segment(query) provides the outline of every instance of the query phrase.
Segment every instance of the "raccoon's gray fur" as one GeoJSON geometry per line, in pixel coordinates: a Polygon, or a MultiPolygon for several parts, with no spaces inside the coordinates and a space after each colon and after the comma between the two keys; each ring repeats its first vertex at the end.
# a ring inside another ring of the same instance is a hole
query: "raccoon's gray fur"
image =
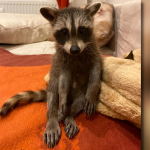
{"type": "Polygon", "coordinates": [[[54,56],[50,73],[50,78],[49,83],[47,88],[47,92],[42,91],[36,92],[25,92],[13,97],[8,101],[4,104],[0,112],[0,116],[6,114],[9,109],[15,106],[18,102],[23,101],[45,101],[47,98],[47,104],[48,108],[47,115],[47,124],[46,129],[43,136],[45,142],[49,148],[53,148],[59,141],[61,133],[59,122],[64,119],[66,135],[70,138],[74,136],[78,133],[79,129],[76,124],[74,119],[77,114],[82,110],[89,116],[95,111],[96,103],[100,89],[102,63],[97,46],[93,32],[93,16],[97,11],[100,7],[100,3],[96,3],[92,5],[88,5],[85,9],[75,8],[65,8],[61,10],[58,10],[54,8],[45,7],[40,9],[41,14],[51,23],[53,30],[53,34],[56,40],[56,52],[54,56]],[[58,107],[58,101],[59,103],[59,110],[58,107]]]}

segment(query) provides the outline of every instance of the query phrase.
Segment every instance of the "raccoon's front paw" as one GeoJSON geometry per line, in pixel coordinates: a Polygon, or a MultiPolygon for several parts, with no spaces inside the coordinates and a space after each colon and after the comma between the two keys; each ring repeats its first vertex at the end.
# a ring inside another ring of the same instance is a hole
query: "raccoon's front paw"
{"type": "Polygon", "coordinates": [[[92,101],[87,99],[85,101],[84,109],[83,110],[86,114],[89,118],[94,111],[95,113],[96,105],[96,101],[92,101]]]}
{"type": "Polygon", "coordinates": [[[78,134],[79,130],[79,129],[74,119],[69,117],[67,117],[64,122],[65,126],[65,129],[64,130],[66,131],[66,135],[68,138],[72,138],[76,135],[78,134]]]}
{"type": "Polygon", "coordinates": [[[53,148],[59,141],[61,135],[61,131],[58,121],[50,121],[52,122],[48,123],[44,133],[43,138],[45,143],[48,147],[49,148],[53,148]]]}

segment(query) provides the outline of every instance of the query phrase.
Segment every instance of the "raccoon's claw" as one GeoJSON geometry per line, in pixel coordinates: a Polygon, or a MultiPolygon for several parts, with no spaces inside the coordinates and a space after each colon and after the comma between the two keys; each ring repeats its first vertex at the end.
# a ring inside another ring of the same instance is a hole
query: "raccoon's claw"
{"type": "Polygon", "coordinates": [[[86,99],[85,104],[84,109],[83,109],[87,116],[88,117],[90,117],[93,112],[95,112],[96,107],[96,103],[94,102],[92,102],[92,103],[87,100],[86,99]]]}
{"type": "Polygon", "coordinates": [[[43,137],[45,143],[48,147],[49,148],[53,148],[59,141],[61,134],[61,130],[59,126],[58,122],[54,122],[56,121],[52,122],[49,124],[48,123],[45,131],[43,137]]]}

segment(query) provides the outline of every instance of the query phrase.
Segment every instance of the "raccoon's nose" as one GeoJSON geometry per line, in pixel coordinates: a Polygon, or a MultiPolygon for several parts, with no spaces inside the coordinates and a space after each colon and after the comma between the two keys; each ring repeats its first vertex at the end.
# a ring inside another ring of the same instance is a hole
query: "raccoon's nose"
{"type": "Polygon", "coordinates": [[[80,48],[77,46],[72,46],[70,49],[70,53],[72,54],[76,54],[80,53],[80,48]]]}

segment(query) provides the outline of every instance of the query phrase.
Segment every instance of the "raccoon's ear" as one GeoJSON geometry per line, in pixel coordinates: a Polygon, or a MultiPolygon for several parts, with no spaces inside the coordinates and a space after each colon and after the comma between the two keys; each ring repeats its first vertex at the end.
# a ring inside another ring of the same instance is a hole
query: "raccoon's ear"
{"type": "Polygon", "coordinates": [[[99,9],[101,5],[101,3],[96,3],[89,5],[86,7],[85,6],[85,10],[91,15],[89,16],[94,16],[97,12],[99,9]]]}
{"type": "Polygon", "coordinates": [[[40,9],[40,13],[43,14],[41,15],[52,23],[54,20],[57,14],[58,10],[56,8],[50,7],[43,7],[40,9]]]}

